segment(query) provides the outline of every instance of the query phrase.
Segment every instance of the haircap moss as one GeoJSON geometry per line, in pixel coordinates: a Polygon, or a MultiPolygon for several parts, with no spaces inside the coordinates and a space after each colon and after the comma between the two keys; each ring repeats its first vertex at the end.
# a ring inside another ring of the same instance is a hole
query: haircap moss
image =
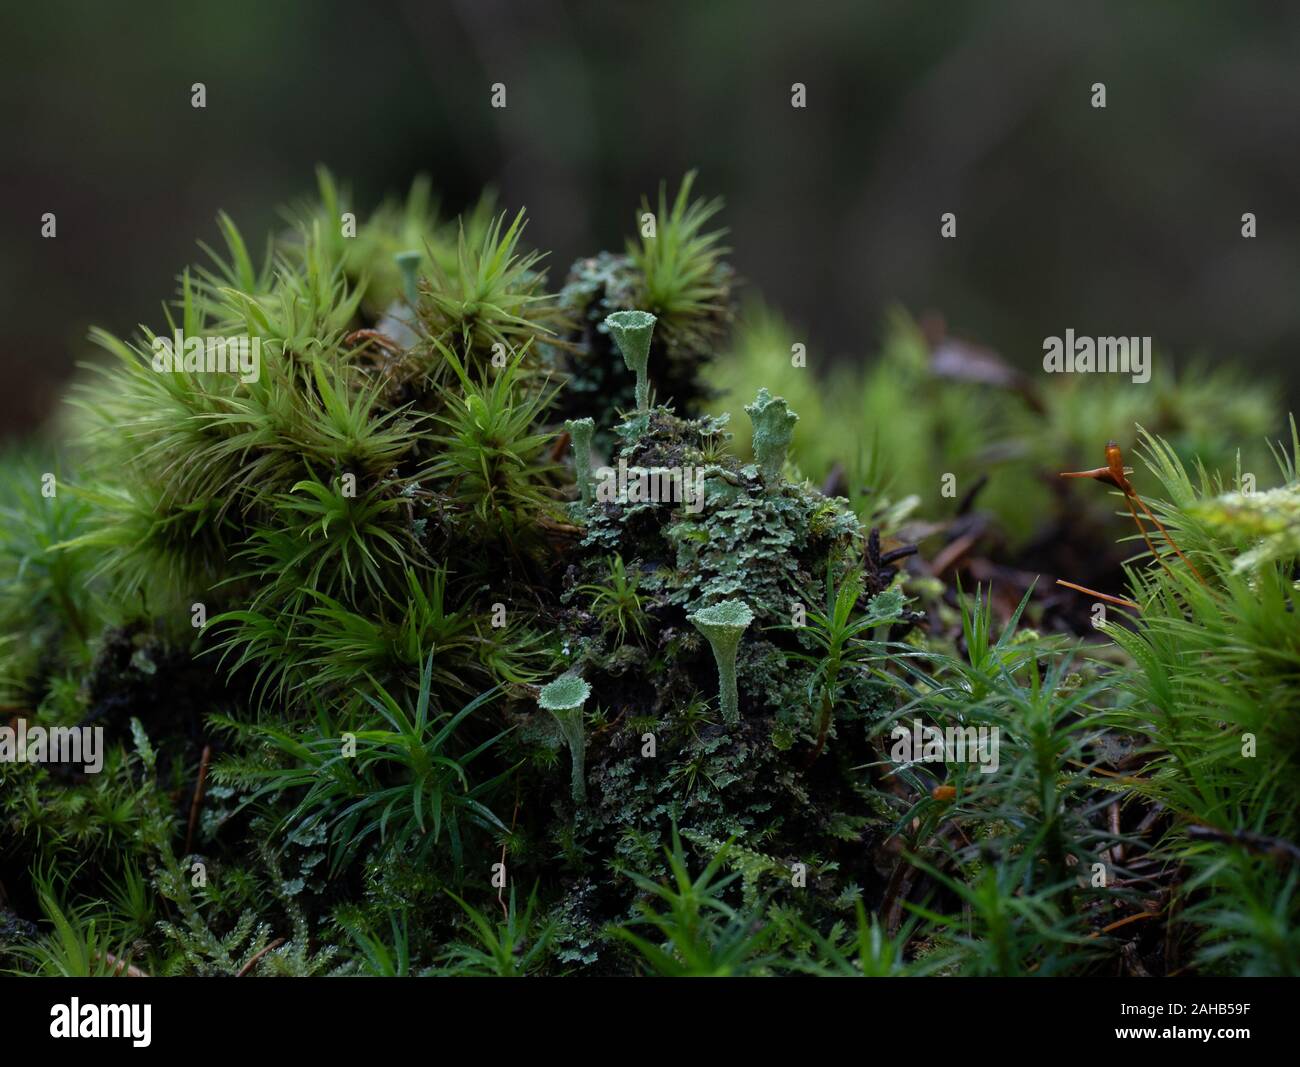
{"type": "Polygon", "coordinates": [[[732,724],[739,723],[738,696],[736,674],[736,657],[742,634],[754,619],[753,613],[748,604],[739,600],[726,600],[691,613],[688,618],[710,643],[718,666],[720,703],[725,722],[732,724]]]}
{"type": "Polygon", "coordinates": [[[575,803],[581,805],[586,803],[585,762],[585,732],[582,713],[583,707],[591,692],[590,684],[576,675],[568,674],[554,680],[541,689],[538,699],[539,707],[550,712],[556,719],[571,753],[571,796],[575,803]]]}
{"type": "Polygon", "coordinates": [[[649,401],[649,386],[647,370],[651,339],[657,320],[656,316],[648,312],[636,310],[614,312],[607,316],[604,321],[620,350],[628,368],[636,374],[636,398],[638,410],[647,410],[649,401]]]}
{"type": "Polygon", "coordinates": [[[760,467],[765,484],[774,485],[780,481],[787,451],[793,436],[793,428],[799,416],[789,409],[787,402],[781,397],[772,397],[766,387],[761,387],[754,402],[745,407],[753,425],[753,450],[760,467]]]}

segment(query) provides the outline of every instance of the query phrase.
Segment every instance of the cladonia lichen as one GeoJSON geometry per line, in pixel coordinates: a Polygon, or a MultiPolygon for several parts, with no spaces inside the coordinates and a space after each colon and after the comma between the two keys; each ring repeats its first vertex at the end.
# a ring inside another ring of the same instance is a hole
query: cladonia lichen
{"type": "Polygon", "coordinates": [[[591,417],[574,420],[566,420],[564,425],[570,436],[573,450],[575,477],[583,508],[590,507],[595,492],[591,474],[591,451],[595,422],[591,417]]]}
{"type": "Polygon", "coordinates": [[[575,803],[581,805],[586,803],[586,787],[584,770],[586,739],[583,721],[583,707],[591,692],[589,684],[576,675],[565,675],[552,681],[540,691],[538,703],[541,708],[550,712],[556,719],[571,753],[571,794],[575,803]]]}
{"type": "Polygon", "coordinates": [[[739,600],[728,600],[699,610],[689,615],[688,619],[705,637],[712,647],[718,668],[720,705],[724,719],[729,724],[739,723],[738,695],[736,673],[736,657],[742,634],[753,620],[753,613],[747,604],[739,600]]]}
{"type": "Polygon", "coordinates": [[[620,350],[627,366],[636,376],[636,399],[638,411],[646,411],[649,403],[649,384],[647,370],[651,339],[657,319],[653,314],[643,311],[632,310],[616,312],[607,316],[604,321],[620,350]]]}
{"type": "Polygon", "coordinates": [[[799,416],[790,409],[782,397],[772,397],[768,390],[764,387],[759,389],[755,401],[745,407],[753,425],[753,450],[761,470],[764,483],[770,487],[779,484],[784,466],[787,451],[793,437],[793,428],[799,416]]]}

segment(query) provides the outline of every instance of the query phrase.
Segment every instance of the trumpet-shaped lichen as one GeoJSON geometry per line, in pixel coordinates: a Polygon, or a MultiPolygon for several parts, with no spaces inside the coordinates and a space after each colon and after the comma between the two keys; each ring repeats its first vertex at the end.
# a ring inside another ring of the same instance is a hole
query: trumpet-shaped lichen
{"type": "Polygon", "coordinates": [[[657,319],[652,313],[633,310],[612,313],[605,318],[605,323],[619,348],[626,364],[636,374],[636,399],[639,412],[647,410],[649,401],[648,361],[652,336],[657,319]]]}
{"type": "Polygon", "coordinates": [[[736,657],[742,635],[754,618],[751,608],[741,600],[728,600],[699,610],[689,615],[688,619],[705,636],[713,650],[718,669],[720,704],[724,719],[729,724],[739,723],[738,694],[736,672],[736,657]]]}
{"type": "Polygon", "coordinates": [[[790,410],[783,397],[772,397],[768,390],[764,387],[759,389],[755,401],[745,407],[753,425],[753,450],[760,467],[765,485],[771,486],[779,483],[784,466],[787,451],[793,437],[793,428],[799,416],[790,410]]]}
{"type": "Polygon", "coordinates": [[[574,459],[575,477],[584,509],[591,505],[594,494],[594,487],[591,476],[591,452],[595,423],[591,417],[574,420],[566,420],[564,425],[571,437],[574,459]]]}
{"type": "Polygon", "coordinates": [[[591,692],[590,685],[575,675],[565,675],[552,681],[541,689],[538,700],[539,707],[550,712],[558,722],[571,754],[571,794],[575,804],[586,804],[586,787],[584,770],[586,738],[583,720],[583,707],[591,692]]]}

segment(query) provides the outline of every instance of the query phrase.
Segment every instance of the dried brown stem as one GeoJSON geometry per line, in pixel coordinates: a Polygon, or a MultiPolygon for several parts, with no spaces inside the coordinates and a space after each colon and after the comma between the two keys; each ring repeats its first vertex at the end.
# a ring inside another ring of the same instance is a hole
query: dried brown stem
{"type": "Polygon", "coordinates": [[[1181,551],[1172,537],[1159,520],[1136,492],[1130,485],[1128,495],[1140,506],[1162,535],[1176,554],[1188,567],[1202,585],[1206,584],[1203,577],[1194,565],[1181,551]]]}
{"type": "Polygon", "coordinates": [[[211,745],[205,745],[203,750],[195,789],[192,800],[188,822],[184,851],[186,855],[190,853],[197,824],[205,788],[206,776],[211,757],[211,745]]]}
{"type": "Polygon", "coordinates": [[[266,946],[252,957],[239,971],[235,977],[243,977],[247,975],[263,957],[281,945],[285,942],[285,938],[277,938],[266,946]]]}
{"type": "Polygon", "coordinates": [[[1119,606],[1141,611],[1140,605],[1130,600],[1105,594],[1063,579],[1057,579],[1056,584],[1075,590],[1119,606]]]}

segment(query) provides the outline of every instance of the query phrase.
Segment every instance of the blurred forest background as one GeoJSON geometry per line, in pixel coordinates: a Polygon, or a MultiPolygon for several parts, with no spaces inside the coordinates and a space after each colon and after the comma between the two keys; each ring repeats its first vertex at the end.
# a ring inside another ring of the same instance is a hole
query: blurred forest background
{"type": "Polygon", "coordinates": [[[642,195],[698,166],[698,192],[724,195],[733,261],[743,278],[807,338],[810,359],[870,360],[891,305],[944,314],[951,329],[1026,367],[1040,364],[1042,337],[1072,328],[1083,335],[1152,335],[1157,351],[1182,359],[1197,355],[1282,377],[1295,404],[1300,323],[1300,6],[1285,3],[871,2],[518,2],[176,2],[8,4],[5,8],[0,282],[6,322],[0,352],[0,438],[31,434],[51,412],[78,359],[88,358],[91,323],[128,335],[139,321],[157,324],[177,270],[198,256],[194,238],[214,240],[216,210],[227,209],[250,236],[276,224],[278,206],[312,190],[318,161],[351,184],[362,212],[427,171],[451,213],[494,184],[504,206],[529,209],[528,243],[547,250],[554,286],[577,255],[622,245],[642,195]],[[940,214],[957,213],[958,240],[939,239],[940,214]],[[56,240],[40,238],[40,215],[52,210],[59,220],[56,240]],[[790,85],[807,84],[808,109],[790,108],[790,85]],[[490,108],[491,83],[506,83],[508,108],[490,108]],[[1259,237],[1242,240],[1240,216],[1257,214],[1259,237]],[[192,109],[190,85],[206,83],[207,109],[192,109]],[[1107,109],[1090,107],[1091,84],[1107,85],[1107,109]]]}

